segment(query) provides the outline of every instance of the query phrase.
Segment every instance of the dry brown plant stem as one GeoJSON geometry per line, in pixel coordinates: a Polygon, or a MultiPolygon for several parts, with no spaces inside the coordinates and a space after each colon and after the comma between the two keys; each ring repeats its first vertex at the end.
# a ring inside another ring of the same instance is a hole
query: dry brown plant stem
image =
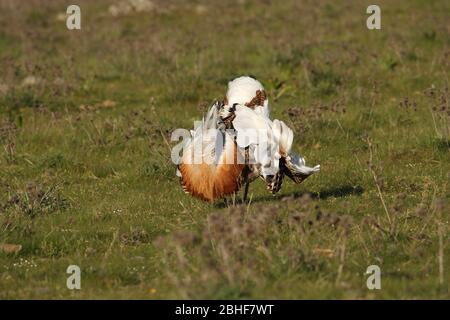
{"type": "Polygon", "coordinates": [[[387,207],[379,184],[377,175],[374,169],[373,168],[373,146],[371,141],[370,138],[367,138],[367,142],[369,150],[369,169],[373,177],[378,193],[379,197],[381,201],[389,223],[392,227],[392,221],[387,207]]]}

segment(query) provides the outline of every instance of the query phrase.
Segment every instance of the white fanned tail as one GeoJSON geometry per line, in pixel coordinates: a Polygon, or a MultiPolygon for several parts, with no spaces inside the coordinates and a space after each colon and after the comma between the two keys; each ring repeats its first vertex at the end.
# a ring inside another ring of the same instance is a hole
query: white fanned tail
{"type": "Polygon", "coordinates": [[[296,154],[291,154],[290,156],[286,158],[286,161],[290,162],[291,168],[293,169],[294,173],[296,173],[309,176],[310,175],[316,172],[320,172],[320,165],[317,165],[313,167],[309,167],[305,165],[305,159],[302,157],[296,154]]]}

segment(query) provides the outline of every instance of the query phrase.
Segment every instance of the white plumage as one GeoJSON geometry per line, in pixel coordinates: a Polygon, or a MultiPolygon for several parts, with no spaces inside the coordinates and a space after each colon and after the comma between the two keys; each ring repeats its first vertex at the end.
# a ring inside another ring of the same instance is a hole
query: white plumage
{"type": "MultiPolygon", "coordinates": [[[[257,91],[265,91],[261,83],[255,79],[247,76],[243,76],[234,79],[228,83],[228,88],[226,96],[229,104],[231,106],[236,103],[243,106],[254,98],[257,91]]],[[[269,118],[269,114],[270,112],[269,108],[268,99],[265,99],[262,107],[255,110],[258,114],[262,114],[264,117],[269,118]]]]}
{"type": "Polygon", "coordinates": [[[183,187],[185,191],[205,200],[213,200],[237,191],[242,184],[246,185],[245,197],[249,182],[253,180],[259,176],[265,180],[269,190],[274,193],[280,189],[284,174],[297,183],[301,182],[310,175],[320,170],[320,166],[306,167],[304,158],[299,155],[292,153],[293,132],[284,122],[277,119],[271,120],[268,101],[262,83],[250,77],[239,77],[228,83],[228,90],[223,103],[217,103],[212,106],[203,120],[202,125],[192,133],[192,139],[183,153],[182,163],[179,167],[183,187]],[[198,145],[202,145],[200,153],[196,150],[198,145]],[[217,137],[221,137],[220,141],[225,144],[218,143],[217,137]],[[193,164],[192,159],[201,159],[193,164]],[[236,163],[237,158],[245,161],[236,163]]]}

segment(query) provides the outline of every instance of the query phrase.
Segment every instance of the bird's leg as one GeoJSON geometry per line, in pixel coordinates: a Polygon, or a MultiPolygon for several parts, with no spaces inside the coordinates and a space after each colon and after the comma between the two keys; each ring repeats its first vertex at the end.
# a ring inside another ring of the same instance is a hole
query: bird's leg
{"type": "Polygon", "coordinates": [[[249,188],[249,184],[250,184],[248,180],[245,183],[244,191],[243,196],[243,203],[246,203],[247,199],[247,196],[249,188]]]}
{"type": "Polygon", "coordinates": [[[275,175],[267,176],[263,179],[266,181],[267,189],[273,194],[277,193],[281,188],[282,182],[283,182],[284,172],[278,171],[275,175]]]}
{"type": "Polygon", "coordinates": [[[244,160],[246,165],[243,171],[243,182],[245,183],[243,197],[242,202],[245,204],[247,200],[247,196],[249,188],[250,180],[249,181],[249,176],[251,172],[251,169],[249,164],[250,160],[249,147],[247,146],[244,153],[245,158],[244,160]]]}

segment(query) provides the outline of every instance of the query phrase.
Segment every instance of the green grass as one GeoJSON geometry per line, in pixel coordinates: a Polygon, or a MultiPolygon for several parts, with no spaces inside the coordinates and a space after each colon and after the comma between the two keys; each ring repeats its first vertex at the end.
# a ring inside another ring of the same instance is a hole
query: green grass
{"type": "Polygon", "coordinates": [[[69,31],[57,17],[71,3],[60,1],[0,5],[0,244],[22,245],[21,250],[0,250],[0,299],[42,298],[371,298],[449,298],[449,249],[448,234],[450,189],[449,46],[449,1],[381,1],[382,30],[370,32],[365,26],[367,1],[350,1],[340,4],[330,1],[223,1],[214,5],[211,1],[155,1],[156,11],[111,17],[108,8],[114,1],[84,1],[78,1],[82,12],[82,31],[69,31]],[[214,100],[224,96],[227,81],[241,74],[252,74],[265,84],[271,102],[272,116],[285,121],[295,132],[295,149],[307,158],[307,164],[321,164],[322,171],[298,186],[286,180],[279,194],[271,197],[260,180],[250,186],[251,204],[232,207],[202,202],[182,193],[166,142],[175,128],[190,128],[214,100]],[[66,268],[73,263],[82,269],[82,290],[73,291],[66,289],[66,268]],[[366,286],[366,268],[374,263],[382,269],[382,289],[370,291],[366,286]]]}

